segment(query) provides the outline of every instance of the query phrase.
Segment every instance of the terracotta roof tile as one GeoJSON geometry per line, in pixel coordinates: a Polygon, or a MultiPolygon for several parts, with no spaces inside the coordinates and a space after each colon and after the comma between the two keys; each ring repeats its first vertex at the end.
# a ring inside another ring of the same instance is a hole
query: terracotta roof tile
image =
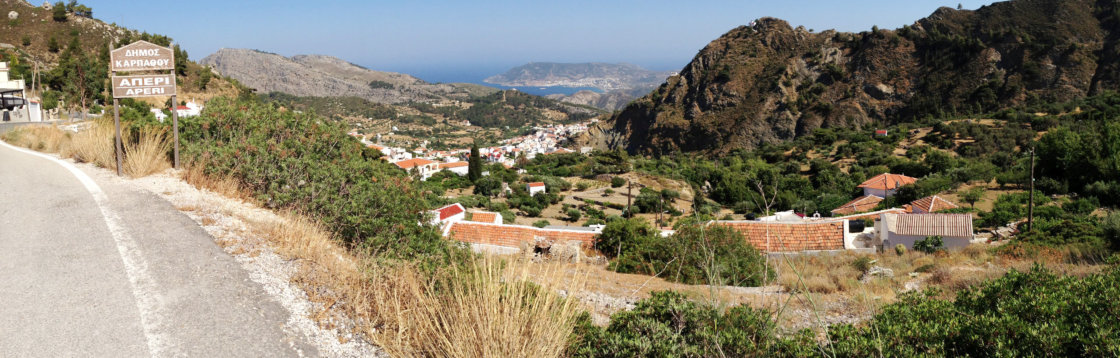
{"type": "Polygon", "coordinates": [[[841,215],[847,215],[865,212],[872,210],[884,199],[873,195],[869,195],[865,196],[862,196],[830,211],[834,214],[841,215]]]}
{"type": "Polygon", "coordinates": [[[495,223],[498,217],[499,213],[478,211],[471,213],[472,217],[470,221],[477,222],[491,223],[495,223]]]}
{"type": "Polygon", "coordinates": [[[558,242],[569,242],[574,241],[579,242],[585,247],[590,247],[599,233],[594,232],[551,229],[543,229],[529,226],[515,225],[505,225],[475,222],[461,221],[450,224],[446,232],[446,236],[452,239],[463,242],[518,248],[522,242],[535,243],[539,240],[558,242]]]}
{"type": "Polygon", "coordinates": [[[884,173],[876,176],[861,183],[858,187],[862,188],[886,190],[898,189],[899,187],[914,183],[918,180],[915,178],[897,174],[884,173]]]}
{"type": "Polygon", "coordinates": [[[825,221],[798,223],[749,221],[716,221],[715,224],[728,226],[740,232],[751,245],[764,252],[790,252],[812,250],[844,250],[844,222],[835,220],[825,221]]]}
{"type": "Polygon", "coordinates": [[[440,208],[435,210],[435,211],[439,213],[439,220],[444,220],[452,216],[465,212],[465,208],[461,204],[455,203],[440,208]]]}
{"type": "Polygon", "coordinates": [[[895,233],[902,235],[917,236],[971,237],[973,234],[973,221],[971,215],[967,214],[903,214],[897,215],[895,220],[890,230],[895,233]]]}
{"type": "Polygon", "coordinates": [[[934,195],[916,200],[910,203],[913,211],[918,212],[934,213],[941,211],[959,208],[959,206],[938,196],[934,195]]]}
{"type": "Polygon", "coordinates": [[[393,163],[403,169],[410,169],[418,166],[422,166],[434,163],[436,162],[429,160],[421,158],[414,158],[412,159],[404,160],[393,163]]]}

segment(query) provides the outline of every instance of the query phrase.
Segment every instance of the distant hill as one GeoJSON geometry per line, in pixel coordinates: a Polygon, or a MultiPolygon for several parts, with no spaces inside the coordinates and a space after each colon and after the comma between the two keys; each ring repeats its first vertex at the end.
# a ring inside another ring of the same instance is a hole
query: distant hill
{"type": "Polygon", "coordinates": [[[246,49],[222,49],[204,58],[199,63],[210,66],[217,72],[235,79],[261,93],[281,92],[299,96],[328,97],[360,97],[377,103],[390,104],[413,102],[430,102],[451,99],[463,99],[495,93],[497,89],[471,84],[431,84],[406,74],[370,70],[334,57],[319,55],[298,55],[290,58],[262,51],[246,49]]]}
{"type": "Polygon", "coordinates": [[[655,86],[663,82],[672,73],[668,72],[650,71],[632,64],[584,63],[563,63],[535,62],[513,68],[504,73],[487,78],[483,82],[506,86],[520,86],[543,87],[561,86],[566,87],[589,87],[607,91],[655,86]]]}
{"type": "Polygon", "coordinates": [[[570,95],[556,94],[548,95],[545,97],[567,103],[589,106],[610,111],[622,109],[632,101],[647,94],[656,88],[656,86],[650,86],[631,89],[622,89],[601,93],[588,90],[582,90],[570,95]]]}
{"type": "Polygon", "coordinates": [[[1014,0],[987,5],[975,11],[940,8],[927,17],[897,30],[874,29],[863,33],[813,32],[778,19],[762,18],[748,26],[737,27],[704,47],[687,66],[653,92],[633,103],[594,130],[591,142],[601,146],[620,147],[638,153],[706,152],[716,154],[794,138],[822,127],[846,127],[865,128],[955,114],[989,112],[1013,106],[1063,101],[1120,88],[1120,3],[1113,1],[1079,0],[1014,0]]]}

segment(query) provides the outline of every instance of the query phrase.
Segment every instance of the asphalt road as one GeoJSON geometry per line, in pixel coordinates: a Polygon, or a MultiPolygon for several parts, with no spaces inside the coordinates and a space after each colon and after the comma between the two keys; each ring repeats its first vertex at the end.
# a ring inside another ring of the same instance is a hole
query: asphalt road
{"type": "Polygon", "coordinates": [[[221,250],[201,227],[159,197],[111,180],[93,179],[75,166],[17,150],[0,143],[0,357],[144,357],[148,356],[253,357],[315,356],[319,353],[297,334],[284,328],[290,314],[258,286],[234,259],[221,250]]]}

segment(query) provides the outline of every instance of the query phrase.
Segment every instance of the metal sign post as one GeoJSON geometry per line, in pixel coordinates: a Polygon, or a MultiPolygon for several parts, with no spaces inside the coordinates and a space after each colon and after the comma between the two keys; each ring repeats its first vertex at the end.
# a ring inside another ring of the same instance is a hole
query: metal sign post
{"type": "Polygon", "coordinates": [[[110,71],[114,101],[114,110],[117,174],[121,176],[122,158],[122,148],[119,115],[119,98],[135,98],[161,96],[171,96],[173,119],[174,143],[174,168],[179,169],[178,123],[175,102],[177,91],[174,69],[174,52],[169,48],[160,46],[144,41],[138,41],[111,51],[110,56],[110,71]],[[117,76],[118,72],[168,71],[172,73],[117,76]]]}

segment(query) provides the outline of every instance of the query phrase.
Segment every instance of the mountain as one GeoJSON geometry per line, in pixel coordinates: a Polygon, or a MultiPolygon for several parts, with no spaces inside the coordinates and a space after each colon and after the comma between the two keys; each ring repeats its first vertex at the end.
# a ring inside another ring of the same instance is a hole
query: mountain
{"type": "Polygon", "coordinates": [[[788,140],[822,127],[846,127],[865,128],[955,114],[989,112],[1009,107],[1068,100],[1120,87],[1120,6],[1116,1],[1075,0],[1015,0],[988,5],[974,11],[940,8],[928,17],[894,31],[875,28],[863,33],[813,32],[770,17],[731,30],[702,49],[686,67],[655,90],[592,130],[588,141],[599,146],[623,148],[636,153],[704,152],[718,155],[739,148],[752,148],[762,143],[788,140]]]}
{"type": "Polygon", "coordinates": [[[301,55],[290,57],[256,50],[242,49],[222,49],[202,59],[200,63],[207,65],[223,75],[229,76],[262,93],[281,92],[299,96],[326,97],[360,97],[377,103],[390,104],[413,102],[429,102],[453,99],[463,99],[495,93],[497,89],[471,84],[431,84],[406,74],[374,71],[334,57],[319,55],[301,55]]]}
{"type": "Polygon", "coordinates": [[[549,87],[557,86],[568,87],[586,87],[595,88],[605,91],[655,86],[663,82],[672,73],[666,72],[650,71],[632,64],[583,63],[561,63],[535,62],[513,68],[504,73],[487,78],[483,82],[506,86],[549,87]]]}
{"type": "Polygon", "coordinates": [[[611,111],[622,109],[632,101],[645,95],[658,87],[655,86],[650,86],[631,89],[620,89],[602,93],[586,90],[582,90],[570,95],[558,94],[547,95],[546,97],[552,99],[567,103],[589,106],[611,111]]]}

